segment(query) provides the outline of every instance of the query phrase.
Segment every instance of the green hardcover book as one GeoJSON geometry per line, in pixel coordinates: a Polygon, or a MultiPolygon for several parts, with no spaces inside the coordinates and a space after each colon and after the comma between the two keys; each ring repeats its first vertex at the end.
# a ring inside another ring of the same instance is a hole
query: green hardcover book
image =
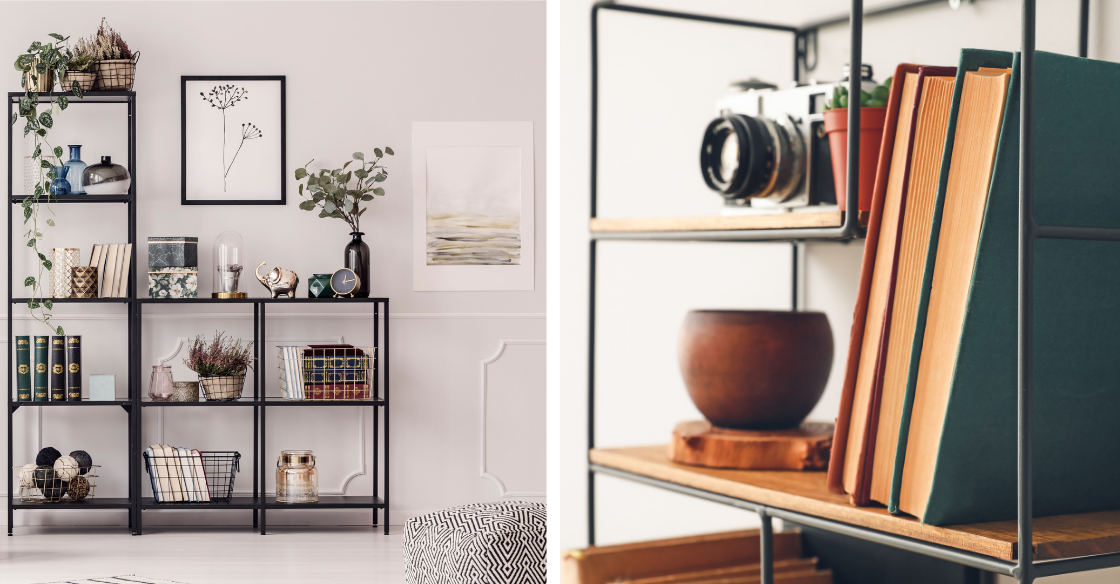
{"type": "Polygon", "coordinates": [[[49,353],[49,336],[34,336],[34,356],[33,397],[32,401],[49,401],[49,394],[48,385],[49,377],[48,373],[49,353]]]}
{"type": "Polygon", "coordinates": [[[50,354],[51,358],[50,383],[51,401],[66,401],[66,348],[65,337],[61,336],[51,336],[50,354]]]}
{"type": "Polygon", "coordinates": [[[891,493],[888,508],[891,513],[899,513],[899,497],[904,467],[915,388],[923,343],[927,309],[931,290],[935,260],[937,252],[946,191],[962,93],[964,75],[969,71],[975,71],[982,67],[1005,68],[1012,66],[1013,54],[1008,52],[973,49],[963,49],[958,64],[944,150],[932,220],[931,239],[928,250],[913,340],[911,344],[910,373],[908,377],[900,423],[898,443],[896,449],[891,493]]]}
{"type": "MultiPolygon", "coordinates": [[[[1120,319],[1120,242],[1041,238],[1034,243],[1033,285],[1033,415],[1032,420],[1034,516],[1045,516],[1120,509],[1120,466],[1102,462],[1101,455],[1120,448],[1120,434],[1114,430],[1120,415],[1120,368],[1118,332],[1120,319]]],[[[927,502],[918,517],[926,524],[941,525],[1008,520],[1016,517],[1017,289],[1020,91],[1016,56],[1001,131],[960,332],[939,434],[927,502]]],[[[1034,219],[1040,224],[1079,227],[1120,228],[1120,199],[1114,193],[1120,181],[1120,151],[1114,147],[1120,131],[1120,112],[1115,107],[1115,88],[1120,86],[1120,64],[1036,52],[1035,88],[1034,219]]]]}
{"type": "Polygon", "coordinates": [[[17,401],[32,401],[31,369],[30,336],[15,336],[16,348],[16,354],[17,372],[16,379],[17,401]]]}
{"type": "Polygon", "coordinates": [[[67,401],[82,401],[81,335],[65,336],[65,355],[67,366],[65,377],[66,388],[65,397],[67,401]]]}

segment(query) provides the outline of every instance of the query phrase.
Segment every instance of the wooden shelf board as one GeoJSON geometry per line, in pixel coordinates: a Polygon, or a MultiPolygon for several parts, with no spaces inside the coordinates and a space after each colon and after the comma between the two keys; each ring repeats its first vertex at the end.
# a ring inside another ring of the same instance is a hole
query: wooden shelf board
{"type": "Polygon", "coordinates": [[[716,231],[840,227],[843,223],[843,214],[837,210],[823,212],[787,213],[763,215],[691,217],[636,218],[630,219],[611,219],[595,218],[590,220],[590,230],[595,233],[630,232],[716,231]]]}
{"type": "MultiPolygon", "coordinates": [[[[744,471],[696,467],[670,462],[667,445],[612,449],[592,449],[589,457],[593,463],[647,477],[753,502],[1012,561],[1016,559],[1017,525],[1015,520],[987,523],[939,527],[924,525],[911,517],[891,516],[884,507],[856,507],[850,504],[847,496],[830,493],[826,486],[825,471],[744,471]]],[[[1034,518],[1035,560],[1048,560],[1120,552],[1120,510],[1093,513],[1034,518]]]]}

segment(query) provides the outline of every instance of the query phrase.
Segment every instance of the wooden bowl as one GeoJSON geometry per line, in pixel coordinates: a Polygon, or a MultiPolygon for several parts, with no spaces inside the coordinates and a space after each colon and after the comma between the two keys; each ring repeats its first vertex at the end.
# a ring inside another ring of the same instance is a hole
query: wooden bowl
{"type": "Polygon", "coordinates": [[[695,310],[686,315],[679,342],[679,360],[683,378],[693,403],[714,426],[739,429],[776,429],[797,427],[813,409],[823,393],[831,368],[833,356],[833,337],[826,314],[816,312],[722,310],[695,310]]]}

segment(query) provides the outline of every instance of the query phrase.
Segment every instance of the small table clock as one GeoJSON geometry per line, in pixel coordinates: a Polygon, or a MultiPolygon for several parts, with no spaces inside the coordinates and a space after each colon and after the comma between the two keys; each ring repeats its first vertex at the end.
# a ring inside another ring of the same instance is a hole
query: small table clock
{"type": "Polygon", "coordinates": [[[346,268],[341,268],[333,273],[330,280],[330,285],[336,296],[337,297],[353,297],[360,285],[360,279],[353,270],[346,268]]]}

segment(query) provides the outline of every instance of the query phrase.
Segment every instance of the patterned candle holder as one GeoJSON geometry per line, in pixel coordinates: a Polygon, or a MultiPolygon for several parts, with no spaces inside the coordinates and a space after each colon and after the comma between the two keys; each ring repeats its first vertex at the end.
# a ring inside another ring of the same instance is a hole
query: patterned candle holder
{"type": "Polygon", "coordinates": [[[76,248],[51,248],[51,260],[52,264],[50,272],[52,297],[57,298],[70,298],[73,292],[72,275],[72,269],[81,265],[80,249],[76,248]]]}
{"type": "Polygon", "coordinates": [[[72,298],[97,298],[97,268],[85,266],[72,267],[72,298]]]}

